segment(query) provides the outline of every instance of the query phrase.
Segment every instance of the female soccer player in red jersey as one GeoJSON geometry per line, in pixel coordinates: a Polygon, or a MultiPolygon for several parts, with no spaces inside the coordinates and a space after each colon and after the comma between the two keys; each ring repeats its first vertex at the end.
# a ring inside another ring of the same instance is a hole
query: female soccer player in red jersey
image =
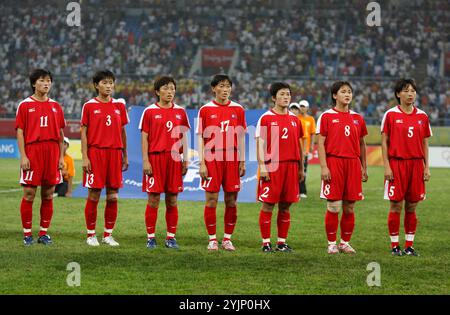
{"type": "Polygon", "coordinates": [[[302,146],[303,130],[301,123],[295,114],[291,113],[288,109],[291,99],[291,90],[288,84],[281,82],[276,82],[270,86],[270,93],[275,104],[273,108],[262,115],[258,122],[256,131],[257,147],[257,153],[259,168],[258,200],[262,202],[262,206],[259,221],[263,244],[262,248],[263,252],[273,252],[270,238],[271,232],[271,221],[273,209],[278,203],[278,215],[277,219],[278,237],[276,251],[291,253],[292,249],[286,242],[290,225],[290,208],[292,204],[299,201],[299,182],[303,180],[304,175],[302,146]]]}
{"type": "Polygon", "coordinates": [[[143,182],[142,191],[148,193],[148,202],[145,214],[145,220],[147,231],[147,248],[152,249],[156,248],[155,230],[161,193],[165,193],[167,234],[165,244],[166,248],[179,249],[175,236],[178,222],[178,210],[177,201],[178,193],[183,192],[183,176],[187,173],[188,163],[187,133],[190,127],[185,109],[173,102],[176,91],[176,81],[171,77],[164,76],[156,80],[154,84],[154,91],[159,101],[149,106],[144,110],[140,122],[143,168],[143,182]]]}
{"type": "Polygon", "coordinates": [[[206,200],[204,215],[205,223],[209,237],[209,243],[207,249],[214,251],[219,249],[216,234],[216,210],[220,188],[223,185],[225,206],[224,225],[224,236],[221,246],[224,250],[232,251],[236,249],[230,240],[237,221],[237,198],[240,187],[240,177],[245,176],[245,134],[246,130],[245,111],[241,105],[230,100],[232,85],[231,79],[225,75],[215,75],[210,85],[216,98],[199,109],[198,122],[196,132],[199,138],[199,151],[201,186],[205,190],[206,200]]]}
{"type": "Polygon", "coordinates": [[[319,151],[322,184],[320,197],[327,200],[327,210],[325,218],[325,224],[328,241],[328,253],[331,254],[356,252],[349,243],[354,229],[354,210],[355,202],[363,199],[362,183],[368,180],[366,160],[366,146],[364,138],[367,134],[366,124],[362,116],[349,109],[353,96],[353,89],[349,82],[338,81],[331,86],[331,97],[334,107],[324,112],[319,118],[316,131],[318,135],[319,151]],[[340,208],[344,208],[340,223],[341,231],[341,240],[338,247],[336,242],[340,208]]]}
{"type": "Polygon", "coordinates": [[[129,124],[129,120],[124,101],[112,98],[115,84],[115,75],[110,71],[106,70],[97,72],[93,78],[93,83],[98,95],[83,105],[81,121],[81,131],[83,178],[83,185],[89,189],[85,210],[85,216],[87,228],[87,244],[91,246],[99,246],[95,231],[97,216],[97,208],[102,188],[106,187],[105,225],[102,242],[111,246],[119,246],[112,236],[113,229],[116,223],[118,208],[118,192],[122,185],[122,172],[127,170],[128,165],[125,124],[129,124]]]}
{"type": "Polygon", "coordinates": [[[47,245],[52,244],[52,239],[47,233],[53,214],[53,196],[55,185],[62,182],[61,170],[64,164],[63,153],[63,129],[65,125],[64,115],[60,105],[48,97],[53,82],[51,73],[47,70],[41,69],[35,69],[29,77],[33,95],[22,101],[17,108],[16,119],[17,140],[20,153],[20,183],[23,187],[24,193],[20,208],[24,237],[23,241],[25,246],[29,246],[34,243],[32,235],[32,206],[36,194],[37,186],[41,186],[40,228],[38,242],[47,245]]]}
{"type": "Polygon", "coordinates": [[[392,255],[399,256],[404,255],[419,256],[413,246],[417,223],[416,208],[419,201],[425,200],[425,182],[430,180],[428,139],[432,134],[427,114],[415,106],[416,96],[416,82],[411,79],[401,79],[395,83],[394,93],[399,105],[387,111],[384,116],[381,127],[382,137],[382,149],[385,171],[385,199],[390,201],[390,210],[388,218],[388,227],[391,240],[392,255]],[[399,245],[400,216],[403,205],[405,210],[404,227],[406,236],[405,247],[403,253],[399,245]]]}

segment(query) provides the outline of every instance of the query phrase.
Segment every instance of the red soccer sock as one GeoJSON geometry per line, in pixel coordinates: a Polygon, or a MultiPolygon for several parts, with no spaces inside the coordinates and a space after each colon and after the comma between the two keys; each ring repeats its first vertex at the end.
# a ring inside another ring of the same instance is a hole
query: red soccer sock
{"type": "MultiPolygon", "coordinates": [[[[228,235],[232,235],[237,221],[237,208],[235,207],[226,207],[224,217],[224,222],[225,226],[224,229],[224,233],[228,235]]],[[[224,238],[224,239],[225,241],[230,239],[224,238]]]]}
{"type": "Polygon", "coordinates": [[[23,198],[20,206],[20,210],[23,229],[24,235],[25,237],[33,235],[32,234],[31,230],[32,228],[32,209],[33,201],[27,201],[27,200],[23,198]]]}
{"type": "Polygon", "coordinates": [[[89,231],[94,231],[91,233],[88,232],[88,237],[89,236],[91,236],[95,235],[95,231],[97,218],[97,208],[99,201],[94,201],[88,198],[86,202],[85,211],[85,218],[87,229],[89,231]]]}
{"type": "Polygon", "coordinates": [[[417,219],[416,212],[411,212],[405,211],[404,223],[405,233],[406,234],[405,239],[405,248],[413,246],[414,238],[416,231],[417,223],[417,219]]]}
{"type": "MultiPolygon", "coordinates": [[[[286,240],[290,226],[290,212],[288,211],[280,211],[279,209],[277,217],[278,238],[278,239],[282,239],[286,240]]],[[[285,241],[284,242],[279,240],[277,243],[284,243],[285,241]]]]}
{"type": "Polygon", "coordinates": [[[400,213],[396,212],[390,211],[388,217],[388,225],[389,233],[391,241],[391,247],[393,248],[399,246],[399,240],[400,220],[400,213]]]}
{"type": "Polygon", "coordinates": [[[153,234],[154,236],[156,229],[156,225],[158,213],[158,208],[154,208],[147,205],[145,215],[145,220],[147,232],[148,235],[153,234]]]}
{"type": "Polygon", "coordinates": [[[331,242],[336,242],[336,240],[337,236],[336,236],[338,228],[339,222],[339,217],[338,213],[334,213],[327,210],[325,218],[325,225],[327,236],[328,241],[331,242]]]}
{"type": "Polygon", "coordinates": [[[104,215],[105,225],[105,230],[103,236],[103,237],[107,237],[111,235],[115,225],[117,219],[118,211],[118,201],[116,200],[107,200],[106,202],[104,215]]]}
{"type": "Polygon", "coordinates": [[[177,206],[173,207],[169,206],[166,206],[166,221],[167,233],[168,233],[167,238],[171,238],[175,237],[178,221],[178,210],[177,206]]]}
{"type": "Polygon", "coordinates": [[[41,203],[40,214],[41,217],[40,222],[40,227],[39,236],[47,235],[47,231],[50,225],[53,214],[53,199],[42,199],[41,203]]]}
{"type": "Polygon", "coordinates": [[[208,235],[216,235],[216,208],[210,207],[205,206],[204,211],[204,221],[207,229],[208,235]]]}
{"type": "Polygon", "coordinates": [[[355,217],[354,213],[347,214],[343,212],[340,223],[341,231],[341,240],[345,242],[349,242],[351,239],[355,224],[355,217]]]}
{"type": "Polygon", "coordinates": [[[270,240],[271,234],[271,224],[272,212],[266,212],[262,210],[260,211],[259,222],[261,234],[263,240],[270,240]]]}

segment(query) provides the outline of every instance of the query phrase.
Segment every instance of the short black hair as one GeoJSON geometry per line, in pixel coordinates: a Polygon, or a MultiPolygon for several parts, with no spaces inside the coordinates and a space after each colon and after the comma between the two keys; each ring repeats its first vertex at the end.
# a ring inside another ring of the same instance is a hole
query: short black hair
{"type": "Polygon", "coordinates": [[[220,82],[224,81],[228,81],[231,86],[233,86],[233,83],[231,79],[228,75],[222,74],[218,74],[214,76],[211,82],[211,87],[216,87],[220,82]]]}
{"type": "Polygon", "coordinates": [[[274,82],[270,87],[270,95],[275,98],[279,90],[284,89],[289,89],[290,93],[292,93],[290,86],[290,85],[284,82],[274,82]]]}
{"type": "Polygon", "coordinates": [[[415,80],[411,78],[410,79],[402,78],[395,82],[394,89],[395,98],[397,99],[398,103],[400,103],[400,98],[396,95],[399,93],[405,88],[409,85],[411,85],[417,93],[417,88],[415,80]]]}
{"type": "Polygon", "coordinates": [[[113,80],[114,83],[116,79],[114,73],[108,70],[100,70],[95,73],[93,77],[93,81],[94,87],[98,94],[98,89],[96,88],[95,87],[96,84],[99,84],[99,82],[105,79],[109,78],[113,80]]]}
{"type": "Polygon", "coordinates": [[[50,77],[50,79],[53,83],[53,80],[51,72],[45,69],[44,69],[38,68],[40,69],[35,69],[30,73],[29,77],[31,89],[32,89],[33,93],[35,93],[35,88],[34,86],[39,78],[48,77],[46,76],[50,77]]]}
{"type": "Polygon", "coordinates": [[[353,88],[351,84],[347,81],[335,81],[331,87],[331,99],[333,104],[336,105],[336,99],[334,99],[333,95],[337,94],[340,89],[344,86],[348,86],[352,91],[353,93],[353,88]]]}
{"type": "Polygon", "coordinates": [[[160,98],[159,95],[156,94],[156,92],[160,90],[161,87],[170,83],[173,83],[175,87],[175,91],[176,89],[176,83],[174,78],[169,76],[164,76],[157,78],[154,83],[154,90],[155,94],[159,102],[160,98]]]}

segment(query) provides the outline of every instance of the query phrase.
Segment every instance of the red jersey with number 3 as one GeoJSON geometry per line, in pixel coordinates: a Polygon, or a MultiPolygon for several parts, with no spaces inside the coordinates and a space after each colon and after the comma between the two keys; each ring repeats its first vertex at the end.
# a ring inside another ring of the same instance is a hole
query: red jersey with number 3
{"type": "Polygon", "coordinates": [[[255,137],[260,138],[265,141],[267,148],[264,159],[266,161],[300,161],[300,152],[299,139],[303,138],[303,129],[300,120],[294,114],[290,112],[284,115],[275,113],[273,110],[269,110],[261,116],[257,124],[255,137]]]}
{"type": "Polygon", "coordinates": [[[326,155],[330,156],[346,158],[360,158],[360,139],[368,134],[365,122],[361,115],[353,111],[345,112],[340,112],[334,108],[326,111],[320,116],[318,120],[316,133],[326,137],[325,146],[326,155]]]}
{"type": "MultiPolygon", "coordinates": [[[[186,112],[183,107],[173,104],[171,108],[161,108],[158,102],[147,107],[142,114],[138,128],[148,134],[148,153],[161,152],[170,152],[174,146],[182,137],[183,133],[190,129],[190,126],[186,112]]],[[[182,152],[182,148],[181,144],[176,151],[182,152]]]]}
{"type": "Polygon", "coordinates": [[[432,132],[427,114],[423,111],[414,107],[413,111],[409,114],[407,114],[401,110],[400,106],[396,106],[386,112],[383,118],[381,128],[381,132],[386,134],[388,137],[388,154],[389,158],[404,159],[411,159],[424,158],[423,139],[432,136],[432,132]]]}
{"type": "Polygon", "coordinates": [[[25,144],[28,144],[36,142],[51,141],[60,141],[60,129],[64,128],[66,124],[64,119],[64,115],[61,106],[57,102],[49,98],[47,101],[38,101],[32,97],[28,97],[19,104],[16,114],[16,121],[15,128],[23,129],[25,144]]]}
{"type": "Polygon", "coordinates": [[[245,110],[240,104],[230,101],[225,105],[220,104],[215,101],[211,101],[200,108],[198,115],[196,134],[202,134],[205,144],[205,148],[220,150],[238,149],[238,133],[242,132],[242,135],[246,131],[245,110]],[[223,135],[221,139],[214,139],[219,134],[223,135]],[[210,141],[214,141],[214,145],[207,146],[210,141]],[[231,134],[232,131],[235,135],[231,134]]]}
{"type": "Polygon", "coordinates": [[[110,102],[104,103],[95,98],[82,105],[81,125],[88,127],[87,134],[87,139],[88,147],[106,148],[119,149],[123,149],[122,132],[122,127],[129,123],[129,117],[124,102],[111,98],[110,102]]]}

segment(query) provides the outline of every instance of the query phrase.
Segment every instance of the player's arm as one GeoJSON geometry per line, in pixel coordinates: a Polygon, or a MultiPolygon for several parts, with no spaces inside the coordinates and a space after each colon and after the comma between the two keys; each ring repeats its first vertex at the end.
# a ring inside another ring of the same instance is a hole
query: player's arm
{"type": "Polygon", "coordinates": [[[82,167],[84,171],[89,173],[92,170],[90,161],[87,154],[88,150],[87,137],[88,127],[84,125],[81,128],[81,141],[82,161],[82,167]]]}
{"type": "Polygon", "coordinates": [[[152,167],[149,161],[148,152],[148,133],[142,130],[141,133],[141,142],[143,167],[143,171],[146,175],[151,176],[153,172],[152,171],[152,167]]]}
{"type": "Polygon", "coordinates": [[[270,181],[270,176],[268,171],[266,167],[264,156],[265,148],[266,147],[265,140],[260,137],[257,137],[256,141],[257,147],[257,159],[259,167],[260,173],[260,178],[261,178],[266,181],[270,181]]]}
{"type": "Polygon", "coordinates": [[[17,128],[17,140],[21,159],[20,165],[23,170],[26,171],[30,169],[30,162],[26,154],[25,147],[25,143],[23,131],[21,128],[17,128]]]}
{"type": "Polygon", "coordinates": [[[325,181],[327,181],[331,180],[331,174],[327,165],[326,156],[325,143],[326,137],[325,137],[320,134],[318,136],[318,152],[321,169],[321,179],[325,181]]]}
{"type": "Polygon", "coordinates": [[[188,137],[188,131],[185,131],[182,136],[183,155],[182,174],[183,176],[186,175],[189,165],[189,156],[188,137]]]}
{"type": "Polygon", "coordinates": [[[384,177],[385,179],[390,181],[394,179],[392,169],[391,171],[388,155],[388,146],[389,136],[385,133],[383,131],[382,136],[382,146],[381,144],[382,150],[382,155],[385,171],[384,177]]]}
{"type": "Polygon", "coordinates": [[[312,134],[310,134],[310,152],[313,153],[314,151],[314,146],[315,136],[312,132],[312,134]]]}
{"type": "Polygon", "coordinates": [[[366,146],[365,137],[361,137],[360,140],[360,156],[362,175],[362,180],[363,182],[367,182],[368,181],[367,162],[367,158],[366,151],[367,153],[366,146]]]}
{"type": "Polygon", "coordinates": [[[306,137],[304,138],[300,138],[299,141],[299,148],[300,154],[299,167],[298,178],[300,182],[304,180],[304,163],[305,153],[304,149],[306,146],[306,137]]]}
{"type": "Polygon", "coordinates": [[[242,134],[238,133],[238,144],[239,164],[239,176],[242,177],[244,176],[246,172],[245,159],[245,134],[242,134]]]}
{"type": "Polygon", "coordinates": [[[59,170],[62,170],[64,167],[64,134],[63,129],[60,129],[60,141],[59,139],[60,154],[58,166],[59,170]]]}
{"type": "Polygon", "coordinates": [[[204,144],[204,140],[202,134],[198,134],[199,153],[200,170],[199,173],[200,177],[204,180],[207,180],[208,176],[208,173],[205,160],[204,144]]]}
{"type": "Polygon", "coordinates": [[[428,138],[424,138],[423,140],[424,158],[425,167],[424,168],[424,181],[429,181],[431,176],[431,174],[429,166],[429,143],[428,138]]]}
{"type": "Polygon", "coordinates": [[[123,126],[121,136],[122,134],[123,152],[123,158],[122,167],[122,171],[126,171],[128,168],[129,164],[128,160],[127,147],[127,138],[125,126],[123,126]]]}

